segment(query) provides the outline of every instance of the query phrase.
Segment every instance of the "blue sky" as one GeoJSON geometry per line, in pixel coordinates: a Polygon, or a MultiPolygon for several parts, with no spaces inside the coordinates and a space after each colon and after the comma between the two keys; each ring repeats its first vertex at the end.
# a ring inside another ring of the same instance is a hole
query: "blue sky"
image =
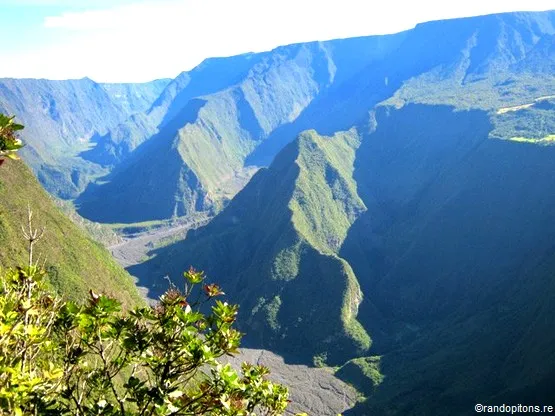
{"type": "Polygon", "coordinates": [[[0,0],[0,77],[41,77],[53,79],[81,78],[85,76],[104,82],[135,82],[174,76],[197,65],[202,59],[213,56],[227,56],[244,52],[268,50],[280,45],[297,42],[396,32],[414,27],[417,22],[506,11],[545,10],[555,7],[552,0],[509,0],[499,1],[477,0],[456,1],[422,0],[379,0],[320,0],[72,0],[0,0]]]}

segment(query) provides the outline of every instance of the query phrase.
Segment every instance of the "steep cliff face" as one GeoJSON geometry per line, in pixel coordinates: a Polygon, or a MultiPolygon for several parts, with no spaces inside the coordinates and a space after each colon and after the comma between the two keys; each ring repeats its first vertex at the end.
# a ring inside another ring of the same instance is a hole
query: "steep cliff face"
{"type": "Polygon", "coordinates": [[[111,99],[128,114],[144,112],[150,109],[154,103],[172,80],[170,79],[160,79],[142,83],[101,83],[102,88],[107,92],[111,99]]]}
{"type": "Polygon", "coordinates": [[[553,295],[553,273],[555,217],[551,209],[555,184],[550,173],[555,159],[555,148],[537,143],[492,139],[489,134],[493,126],[484,111],[454,112],[446,107],[408,106],[400,110],[378,111],[374,132],[364,139],[358,151],[354,174],[361,197],[368,209],[351,228],[339,254],[351,264],[365,296],[359,310],[359,320],[374,339],[374,354],[382,356],[381,369],[385,378],[370,400],[353,414],[390,411],[394,413],[416,412],[420,414],[450,411],[465,413],[470,402],[502,403],[553,397],[550,387],[555,363],[551,349],[546,346],[552,335],[541,332],[553,321],[545,300],[553,295]]]}

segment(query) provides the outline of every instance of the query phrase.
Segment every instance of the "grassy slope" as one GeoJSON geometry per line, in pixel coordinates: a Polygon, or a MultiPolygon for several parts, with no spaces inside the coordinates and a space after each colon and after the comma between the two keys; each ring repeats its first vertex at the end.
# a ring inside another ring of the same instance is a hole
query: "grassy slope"
{"type": "Polygon", "coordinates": [[[367,210],[357,193],[357,187],[352,177],[354,167],[355,151],[359,144],[359,137],[355,131],[338,134],[335,138],[320,137],[313,130],[302,134],[299,139],[300,152],[297,163],[300,168],[300,173],[297,179],[295,191],[289,206],[293,213],[292,220],[299,233],[313,246],[322,252],[335,253],[342,243],[349,228],[361,212],[367,210]]]}
{"type": "Polygon", "coordinates": [[[363,357],[352,359],[347,362],[336,371],[336,375],[343,380],[349,383],[357,389],[361,393],[368,397],[374,393],[377,388],[383,382],[384,378],[380,368],[380,361],[381,357],[377,356],[373,356],[371,357],[363,357]]]}
{"type": "Polygon", "coordinates": [[[21,225],[26,222],[27,203],[34,212],[34,227],[46,227],[44,238],[35,245],[35,253],[40,253],[42,260],[46,260],[46,267],[49,273],[49,281],[56,290],[72,299],[84,299],[89,289],[115,296],[121,300],[128,306],[142,302],[132,279],[111,257],[103,247],[86,236],[78,227],[65,217],[38,183],[29,169],[21,161],[6,161],[0,169],[0,248],[0,265],[7,267],[25,264],[27,255],[25,242],[21,234],[21,225]]]}
{"type": "Polygon", "coordinates": [[[190,121],[187,114],[183,118],[183,111],[192,99],[215,93],[228,88],[242,79],[250,68],[266,54],[247,54],[226,58],[214,58],[206,60],[189,72],[183,72],[170,82],[153,102],[151,106],[143,111],[132,116],[108,131],[108,133],[98,138],[96,147],[83,154],[85,159],[94,161],[103,165],[112,165],[124,162],[137,147],[146,141],[161,134],[175,136],[177,129],[183,126],[190,121]],[[181,123],[169,133],[167,127],[176,117],[181,123]]]}

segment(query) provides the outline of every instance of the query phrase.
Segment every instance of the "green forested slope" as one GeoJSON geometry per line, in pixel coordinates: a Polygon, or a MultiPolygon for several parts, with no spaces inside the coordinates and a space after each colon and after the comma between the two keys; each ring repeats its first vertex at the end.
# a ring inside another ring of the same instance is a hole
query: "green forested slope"
{"type": "Polygon", "coordinates": [[[488,139],[492,126],[485,112],[453,112],[447,108],[424,106],[408,106],[400,110],[377,112],[375,131],[360,145],[354,176],[368,209],[351,228],[340,253],[351,264],[365,295],[358,317],[374,339],[375,354],[382,355],[381,368],[385,378],[366,407],[354,414],[391,412],[401,414],[434,414],[448,409],[456,414],[465,414],[473,402],[519,403],[527,400],[551,401],[554,392],[549,389],[555,367],[551,344],[553,336],[546,328],[553,322],[548,300],[553,297],[553,273],[555,218],[551,208],[554,202],[555,182],[550,174],[555,156],[555,147],[488,139]]]}
{"type": "Polygon", "coordinates": [[[269,169],[256,174],[249,185],[234,199],[224,213],[203,229],[195,232],[185,241],[160,251],[160,256],[134,269],[133,273],[153,279],[143,283],[155,286],[157,277],[168,274],[176,280],[182,268],[192,265],[206,270],[210,277],[222,284],[234,300],[241,303],[242,323],[250,328],[247,336],[253,344],[275,348],[279,351],[299,355],[310,361],[315,356],[324,354],[330,362],[340,362],[351,354],[362,353],[370,347],[370,339],[358,322],[356,316],[361,297],[359,285],[349,265],[336,254],[349,226],[364,209],[362,201],[358,198],[352,176],[355,149],[358,145],[358,136],[355,130],[332,137],[322,137],[311,131],[301,135],[298,140],[286,147],[269,169]],[[168,261],[168,256],[176,255],[179,261],[168,261]]]}
{"type": "Polygon", "coordinates": [[[35,246],[35,260],[40,254],[40,263],[44,261],[48,274],[48,279],[52,286],[61,294],[75,300],[85,299],[89,289],[102,293],[113,295],[129,306],[143,302],[131,277],[116,263],[106,249],[86,236],[79,228],[63,215],[37,181],[23,162],[8,160],[0,168],[0,265],[4,267],[13,267],[27,264],[27,244],[22,235],[21,226],[27,224],[27,205],[33,210],[33,224],[35,228],[45,228],[44,236],[35,246]]]}

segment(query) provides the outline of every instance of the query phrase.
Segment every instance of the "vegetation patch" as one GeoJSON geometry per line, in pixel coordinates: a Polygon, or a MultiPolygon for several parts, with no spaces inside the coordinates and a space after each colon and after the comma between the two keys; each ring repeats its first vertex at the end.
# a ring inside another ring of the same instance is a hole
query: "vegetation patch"
{"type": "Polygon", "coordinates": [[[517,142],[524,143],[529,143],[541,145],[551,145],[555,144],[555,134],[552,134],[538,139],[534,138],[522,137],[512,137],[507,140],[517,142]]]}
{"type": "Polygon", "coordinates": [[[384,376],[380,370],[380,366],[381,356],[371,356],[352,359],[346,363],[336,371],[336,375],[343,380],[351,384],[360,392],[368,396],[372,394],[375,390],[384,380],[384,376]]]}
{"type": "Polygon", "coordinates": [[[549,100],[555,98],[555,95],[547,95],[545,96],[539,97],[534,100],[534,102],[525,104],[507,107],[503,107],[497,110],[497,114],[499,115],[504,114],[509,112],[518,111],[524,109],[529,108],[533,106],[537,103],[542,101],[549,100]]]}

